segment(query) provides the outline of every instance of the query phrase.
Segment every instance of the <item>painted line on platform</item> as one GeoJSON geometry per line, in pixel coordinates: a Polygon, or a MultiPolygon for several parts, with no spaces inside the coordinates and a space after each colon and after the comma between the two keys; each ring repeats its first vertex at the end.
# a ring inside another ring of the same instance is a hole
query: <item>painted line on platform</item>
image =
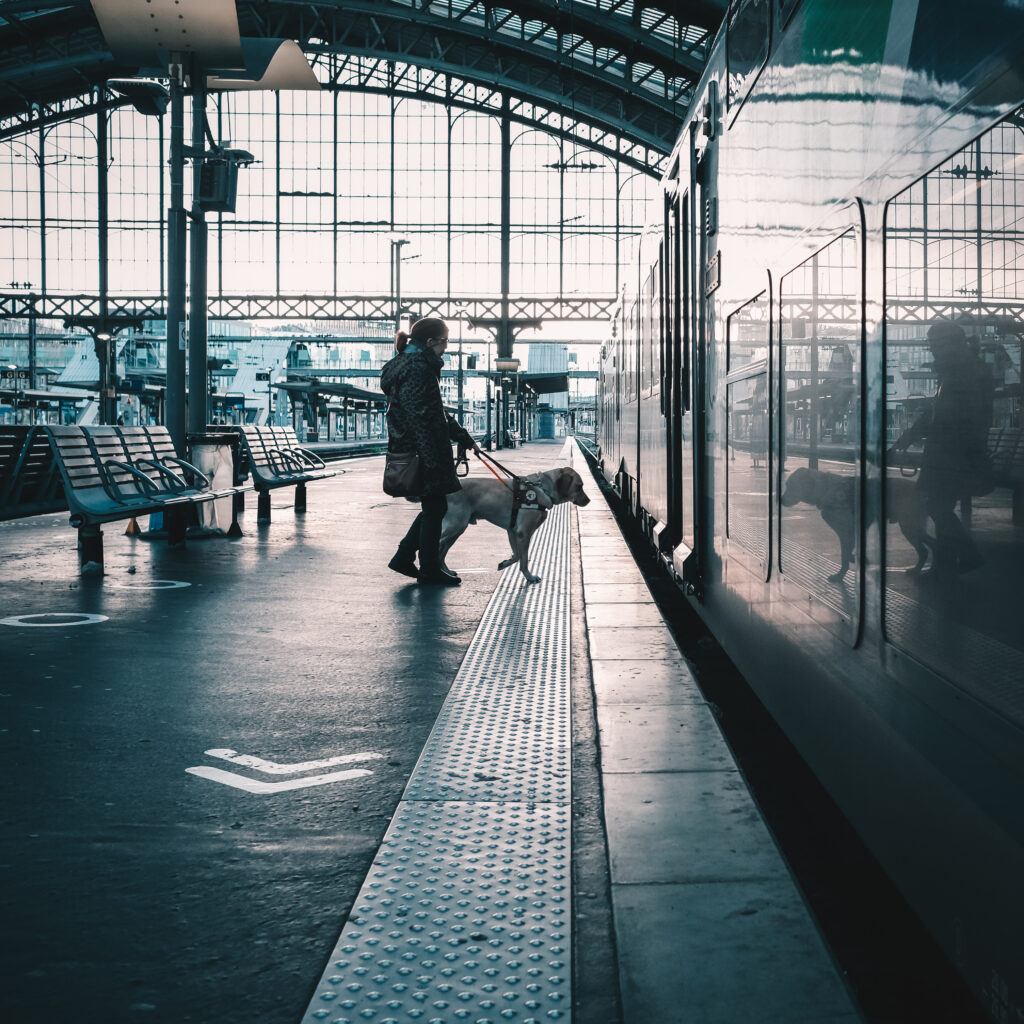
{"type": "Polygon", "coordinates": [[[374,774],[370,769],[356,769],[277,782],[267,782],[249,779],[239,775],[216,768],[203,766],[185,768],[185,772],[213,781],[249,792],[264,795],[322,785],[366,776],[374,774]]]}
{"type": "Polygon", "coordinates": [[[105,586],[123,589],[141,589],[164,590],[187,588],[193,585],[189,582],[159,579],[148,581],[117,581],[107,578],[103,580],[105,586]]]}
{"type": "Polygon", "coordinates": [[[67,627],[98,623],[108,621],[108,616],[96,614],[74,613],[36,613],[10,617],[0,619],[0,624],[18,627],[67,627]]]}
{"type": "Polygon", "coordinates": [[[383,759],[384,754],[376,752],[363,752],[292,764],[280,764],[250,755],[239,754],[236,750],[224,748],[215,748],[204,751],[206,755],[225,760],[269,774],[296,774],[317,769],[326,768],[341,764],[370,760],[383,759]]]}

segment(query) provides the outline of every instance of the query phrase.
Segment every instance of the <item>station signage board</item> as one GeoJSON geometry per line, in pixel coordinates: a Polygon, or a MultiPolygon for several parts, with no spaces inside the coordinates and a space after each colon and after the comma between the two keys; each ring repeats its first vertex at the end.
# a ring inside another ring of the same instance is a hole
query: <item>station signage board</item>
{"type": "Polygon", "coordinates": [[[0,370],[0,388],[28,389],[31,385],[31,374],[28,370],[5,368],[0,370]]]}

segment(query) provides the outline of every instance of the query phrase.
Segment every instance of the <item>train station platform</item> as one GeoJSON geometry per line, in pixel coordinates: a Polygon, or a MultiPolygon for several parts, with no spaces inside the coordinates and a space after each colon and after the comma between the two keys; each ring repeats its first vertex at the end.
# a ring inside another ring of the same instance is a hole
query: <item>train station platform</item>
{"type": "Polygon", "coordinates": [[[307,513],[293,516],[279,490],[272,524],[257,528],[254,506],[241,516],[242,538],[196,540],[177,550],[106,527],[106,576],[79,578],[74,535],[64,513],[0,524],[0,636],[5,664],[0,696],[0,766],[8,783],[1,848],[9,1020],[36,1019],[71,1009],[78,1021],[548,1021],[609,1022],[857,1021],[860,1017],[779,852],[575,442],[537,442],[498,455],[517,474],[571,464],[585,479],[590,505],[558,504],[533,539],[530,564],[542,582],[528,586],[516,567],[495,569],[508,550],[503,532],[486,524],[470,527],[447,558],[464,580],[455,588],[421,586],[385,568],[416,507],[380,493],[381,457],[345,461],[342,475],[310,485],[307,513]]]}

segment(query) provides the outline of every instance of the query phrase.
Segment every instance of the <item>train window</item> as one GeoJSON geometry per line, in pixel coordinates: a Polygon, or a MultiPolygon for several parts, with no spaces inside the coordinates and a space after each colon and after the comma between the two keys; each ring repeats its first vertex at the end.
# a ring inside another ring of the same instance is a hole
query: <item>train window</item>
{"type": "Polygon", "coordinates": [[[800,0],[776,0],[777,6],[776,25],[781,27],[785,26],[793,12],[799,4],[800,0]]]}
{"type": "Polygon", "coordinates": [[[769,536],[769,450],[768,356],[770,341],[770,305],[767,293],[763,293],[735,312],[728,318],[727,339],[730,372],[727,377],[727,535],[756,557],[762,565],[767,565],[769,536]]]}
{"type": "Polygon", "coordinates": [[[769,0],[740,0],[732,5],[727,26],[727,60],[728,68],[727,97],[728,109],[732,111],[739,107],[752,86],[767,58],[769,49],[771,8],[769,0]]]}
{"type": "Polygon", "coordinates": [[[727,369],[729,373],[742,369],[753,363],[761,363],[766,361],[768,356],[769,332],[768,318],[769,314],[767,295],[763,293],[731,316],[729,320],[727,369]]]}
{"type": "Polygon", "coordinates": [[[640,320],[641,368],[641,394],[650,395],[652,391],[654,374],[654,281],[659,271],[656,265],[648,276],[643,288],[641,303],[640,320]]]}
{"type": "Polygon", "coordinates": [[[624,365],[623,369],[626,381],[626,402],[635,402],[638,397],[638,373],[637,362],[639,353],[638,348],[638,304],[634,301],[630,306],[623,333],[623,351],[624,365]]]}
{"type": "Polygon", "coordinates": [[[852,228],[782,278],[780,291],[781,475],[780,569],[786,579],[801,586],[837,613],[844,636],[856,627],[859,564],[861,411],[861,278],[858,239],[852,228]]]}
{"type": "Polygon", "coordinates": [[[651,354],[652,372],[651,388],[653,394],[659,394],[665,364],[664,360],[663,341],[664,337],[662,299],[663,249],[660,245],[658,259],[652,271],[651,290],[651,354]]]}
{"type": "Polygon", "coordinates": [[[1024,432],[1021,404],[1022,348],[1024,344],[1024,277],[1021,273],[1019,235],[1024,216],[1024,133],[1021,128],[1022,107],[890,201],[885,212],[885,322],[886,430],[885,485],[886,514],[884,617],[887,638],[1020,726],[1024,724],[1024,607],[1019,568],[1024,558],[1024,432]]]}

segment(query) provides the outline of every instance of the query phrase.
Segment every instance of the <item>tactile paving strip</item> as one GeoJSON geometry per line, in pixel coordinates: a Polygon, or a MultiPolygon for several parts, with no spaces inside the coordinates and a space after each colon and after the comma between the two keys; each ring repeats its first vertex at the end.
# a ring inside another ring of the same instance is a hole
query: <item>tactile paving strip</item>
{"type": "Polygon", "coordinates": [[[551,513],[531,544],[531,569],[543,582],[528,586],[515,565],[506,570],[490,602],[406,789],[405,798],[415,800],[462,799],[560,802],[569,800],[570,742],[569,713],[569,506],[561,505],[551,513]]]}
{"type": "Polygon", "coordinates": [[[399,808],[311,1004],[308,1019],[343,1024],[410,1021],[441,1022],[535,1022],[570,1019],[570,823],[568,806],[505,804],[403,802],[399,808]]]}
{"type": "Polygon", "coordinates": [[[528,586],[515,565],[506,570],[487,608],[303,1021],[337,1024],[420,1022],[434,1024],[569,1021],[571,1014],[571,879],[569,641],[569,506],[554,508],[531,544],[531,568],[543,582],[528,586]]]}

